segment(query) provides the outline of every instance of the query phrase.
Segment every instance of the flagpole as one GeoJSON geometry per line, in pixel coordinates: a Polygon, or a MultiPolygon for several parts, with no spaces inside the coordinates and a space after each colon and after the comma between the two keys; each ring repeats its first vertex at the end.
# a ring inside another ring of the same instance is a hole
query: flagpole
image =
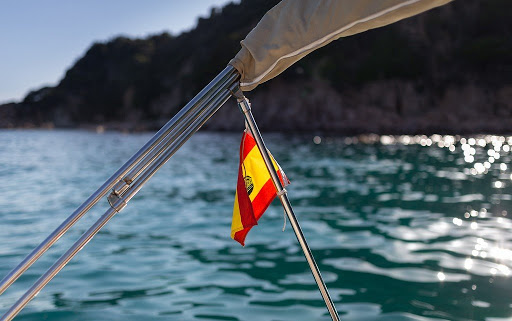
{"type": "Polygon", "coordinates": [[[284,188],[273,165],[269,154],[251,111],[250,102],[243,94],[239,87],[237,86],[231,89],[232,94],[237,98],[237,102],[244,116],[248,126],[256,142],[256,144],[261,153],[266,166],[269,172],[274,185],[277,191],[277,195],[281,202],[305,256],[318,287],[333,321],[340,321],[339,317],[333,302],[316,263],[312,253],[306,241],[287,195],[287,191],[284,188]]]}

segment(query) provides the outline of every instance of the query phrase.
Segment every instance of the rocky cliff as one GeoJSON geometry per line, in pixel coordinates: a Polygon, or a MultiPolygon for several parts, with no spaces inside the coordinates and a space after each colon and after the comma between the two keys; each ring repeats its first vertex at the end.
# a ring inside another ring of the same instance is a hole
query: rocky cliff
{"type": "MultiPolygon", "coordinates": [[[[447,133],[512,132],[512,2],[508,0],[457,0],[448,5],[386,27],[339,40],[313,53],[276,78],[247,94],[253,103],[255,115],[261,127],[266,131],[323,132],[350,134],[367,132],[382,133],[447,133]]],[[[220,9],[212,9],[210,18],[200,18],[195,29],[177,36],[164,33],[143,39],[116,38],[104,43],[95,43],[69,70],[56,87],[46,87],[29,93],[22,102],[0,106],[0,127],[19,127],[40,126],[73,127],[94,124],[116,126],[133,130],[154,129],[171,117],[224,67],[239,49],[239,43],[267,10],[278,2],[267,0],[245,0],[238,4],[230,4],[220,9]]],[[[212,130],[238,130],[243,122],[233,102],[229,104],[205,125],[212,130]]]]}

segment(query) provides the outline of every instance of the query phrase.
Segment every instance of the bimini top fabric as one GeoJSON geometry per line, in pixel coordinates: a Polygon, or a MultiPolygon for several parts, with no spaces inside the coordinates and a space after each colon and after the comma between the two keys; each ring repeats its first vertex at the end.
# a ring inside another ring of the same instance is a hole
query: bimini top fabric
{"type": "Polygon", "coordinates": [[[257,85],[277,76],[294,63],[311,52],[339,38],[359,33],[371,29],[387,25],[430,9],[447,3],[452,0],[284,0],[267,12],[258,24],[241,43],[242,48],[236,56],[230,62],[241,74],[241,90],[248,91],[254,89],[257,85]]]}

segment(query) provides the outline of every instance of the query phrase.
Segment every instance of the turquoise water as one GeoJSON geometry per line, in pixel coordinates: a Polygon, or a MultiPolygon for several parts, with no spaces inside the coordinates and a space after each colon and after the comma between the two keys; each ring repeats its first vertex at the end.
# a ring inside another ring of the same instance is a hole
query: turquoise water
{"type": "MultiPolygon", "coordinates": [[[[288,189],[291,201],[334,300],[343,320],[512,320],[512,248],[509,215],[511,200],[510,138],[493,136],[466,138],[443,136],[337,138],[266,135],[267,145],[293,182],[288,189]]],[[[249,234],[245,249],[229,238],[240,134],[199,133],[192,138],[157,174],[141,191],[27,307],[16,320],[330,320],[289,223],[282,233],[283,213],[277,200],[249,234]]],[[[80,131],[0,131],[0,278],[6,274],[140,147],[150,138],[151,134],[96,133],[80,131]]],[[[107,209],[106,201],[102,201],[0,298],[0,312],[5,311],[93,221],[107,209]]]]}

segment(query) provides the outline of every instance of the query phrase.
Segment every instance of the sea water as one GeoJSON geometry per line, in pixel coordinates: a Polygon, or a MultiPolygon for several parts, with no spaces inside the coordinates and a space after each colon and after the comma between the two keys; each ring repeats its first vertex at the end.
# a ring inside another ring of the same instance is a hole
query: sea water
{"type": "MultiPolygon", "coordinates": [[[[342,320],[512,320],[512,277],[511,138],[496,136],[407,136],[321,137],[264,134],[268,146],[293,183],[286,190],[342,320]]],[[[244,248],[229,238],[238,163],[239,134],[201,132],[195,135],[144,187],[122,212],[114,217],[98,234],[39,294],[15,320],[330,320],[329,316],[289,223],[283,233],[284,216],[280,203],[276,200],[249,234],[244,248]]],[[[152,134],[125,134],[113,132],[15,130],[0,132],[0,278],[16,265],[150,138],[152,134]]],[[[4,312],[109,206],[104,199],[0,297],[0,313],[4,312]]]]}

